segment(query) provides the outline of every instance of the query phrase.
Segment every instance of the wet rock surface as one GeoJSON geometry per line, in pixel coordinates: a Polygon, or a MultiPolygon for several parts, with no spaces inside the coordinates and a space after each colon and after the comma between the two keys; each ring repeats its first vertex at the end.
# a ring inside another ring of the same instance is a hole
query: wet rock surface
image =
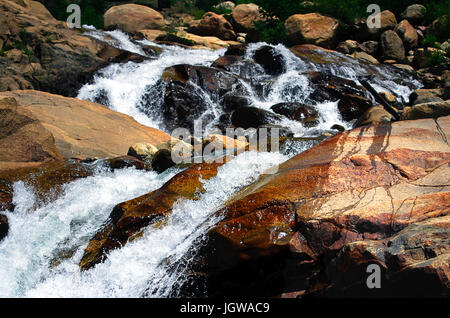
{"type": "MultiPolygon", "coordinates": [[[[386,296],[396,292],[409,295],[423,295],[423,291],[419,286],[409,290],[410,284],[395,285],[400,280],[414,279],[429,280],[428,296],[439,295],[446,290],[448,281],[448,214],[450,210],[448,185],[450,154],[446,138],[433,120],[421,120],[367,126],[337,135],[284,163],[275,174],[263,176],[253,184],[239,192],[219,213],[225,217],[210,233],[210,241],[205,253],[210,295],[273,295],[302,290],[317,295],[377,295],[386,296]],[[383,284],[397,287],[382,289],[373,294],[365,285],[367,274],[363,273],[371,262],[383,266],[383,284]],[[427,231],[420,230],[429,227],[427,231]]],[[[440,117],[437,122],[447,132],[450,117],[440,117]]]]}

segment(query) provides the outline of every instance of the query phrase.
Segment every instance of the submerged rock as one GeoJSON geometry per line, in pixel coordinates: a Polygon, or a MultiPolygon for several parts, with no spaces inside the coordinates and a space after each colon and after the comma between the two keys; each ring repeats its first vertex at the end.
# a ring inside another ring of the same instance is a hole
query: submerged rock
{"type": "Polygon", "coordinates": [[[278,173],[260,176],[256,182],[240,191],[216,214],[224,216],[223,220],[209,232],[208,246],[203,250],[210,296],[227,295],[250,295],[271,296],[294,291],[324,295],[325,290],[334,295],[344,292],[348,295],[389,295],[395,289],[383,288],[376,291],[358,288],[358,284],[365,284],[367,276],[360,273],[370,263],[381,264],[383,272],[383,284],[395,287],[397,295],[421,295],[423,291],[420,284],[411,289],[411,283],[429,279],[433,286],[429,291],[430,295],[438,295],[447,288],[448,278],[448,258],[442,259],[448,245],[448,217],[444,218],[450,210],[450,189],[448,185],[450,156],[449,148],[443,135],[450,128],[450,117],[438,118],[440,130],[434,120],[407,121],[372,125],[341,133],[300,154],[279,166],[278,173]],[[410,254],[408,246],[415,246],[417,257],[410,254]],[[404,241],[416,232],[417,241],[404,241]],[[389,262],[383,250],[394,256],[389,262]],[[402,285],[396,285],[397,277],[402,279],[402,285]]]}
{"type": "Polygon", "coordinates": [[[93,175],[94,166],[77,163],[53,162],[49,162],[36,167],[24,167],[0,171],[0,210],[8,210],[13,211],[14,207],[12,200],[13,196],[13,186],[15,182],[20,181],[33,188],[37,199],[36,205],[44,202],[48,202],[57,198],[64,184],[75,180],[81,178],[87,177],[93,175]]]}

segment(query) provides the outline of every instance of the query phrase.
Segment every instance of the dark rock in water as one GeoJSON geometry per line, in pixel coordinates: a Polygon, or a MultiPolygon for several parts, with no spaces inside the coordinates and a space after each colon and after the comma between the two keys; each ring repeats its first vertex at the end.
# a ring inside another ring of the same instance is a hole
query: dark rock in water
{"type": "Polygon", "coordinates": [[[2,214],[0,214],[0,242],[8,233],[9,229],[9,225],[8,220],[6,216],[2,214]]]}
{"type": "Polygon", "coordinates": [[[260,126],[268,124],[272,124],[277,122],[282,118],[278,115],[270,112],[266,110],[254,107],[242,107],[233,112],[231,119],[233,126],[240,127],[246,129],[251,127],[256,128],[260,126]]]}
{"type": "Polygon", "coordinates": [[[280,103],[273,106],[271,108],[275,113],[283,115],[290,119],[298,121],[302,123],[306,126],[311,127],[318,125],[318,112],[314,107],[299,103],[280,103]]]}
{"type": "Polygon", "coordinates": [[[149,58],[140,54],[134,53],[114,47],[110,46],[105,46],[98,54],[99,57],[111,63],[126,63],[132,61],[130,62],[140,63],[144,61],[149,59],[149,58]]]}
{"type": "Polygon", "coordinates": [[[155,153],[153,157],[152,162],[152,169],[157,172],[160,173],[171,167],[175,165],[171,157],[171,152],[166,149],[162,149],[155,153]]]}
{"type": "Polygon", "coordinates": [[[348,94],[343,96],[339,101],[338,105],[338,109],[344,120],[349,121],[360,118],[372,105],[372,102],[367,98],[357,95],[352,94],[348,94]]]}
{"type": "Polygon", "coordinates": [[[341,131],[339,132],[345,131],[345,128],[343,126],[336,124],[332,126],[331,129],[341,131]]]}
{"type": "Polygon", "coordinates": [[[273,48],[269,46],[263,46],[255,52],[253,58],[257,63],[261,65],[268,74],[273,75],[279,75],[285,72],[285,62],[283,56],[279,53],[273,48]]]}
{"type": "Polygon", "coordinates": [[[96,103],[101,104],[107,106],[109,106],[109,98],[108,93],[106,90],[102,89],[100,89],[96,95],[94,97],[92,101],[96,103]]]}
{"type": "Polygon", "coordinates": [[[93,175],[93,166],[77,163],[52,162],[37,167],[23,168],[11,170],[0,171],[0,210],[13,210],[14,206],[12,202],[13,192],[13,183],[20,180],[36,189],[35,192],[38,201],[45,202],[51,200],[56,199],[60,193],[64,184],[78,179],[87,177],[93,175]]]}
{"type": "Polygon", "coordinates": [[[133,167],[137,169],[138,170],[150,170],[150,168],[147,164],[140,160],[132,156],[126,155],[128,156],[123,156],[112,158],[106,159],[105,158],[104,163],[113,170],[133,167]]]}
{"type": "Polygon", "coordinates": [[[271,124],[265,124],[267,125],[262,125],[258,127],[258,130],[267,129],[267,136],[270,137],[271,137],[274,130],[274,129],[278,129],[278,136],[283,137],[290,137],[294,136],[294,134],[291,130],[290,128],[279,125],[271,124]]]}
{"type": "Polygon", "coordinates": [[[189,81],[199,86],[199,87],[212,94],[216,94],[220,96],[231,90],[232,86],[238,82],[238,77],[230,73],[214,68],[203,66],[198,66],[183,64],[179,64],[165,69],[161,78],[166,81],[178,81],[185,82],[189,81]]]}
{"type": "Polygon", "coordinates": [[[179,127],[187,128],[193,131],[194,123],[208,108],[208,106],[201,91],[188,82],[171,81],[167,85],[164,97],[164,110],[163,108],[164,123],[168,129],[170,131],[179,127]]]}
{"type": "Polygon", "coordinates": [[[375,57],[379,55],[379,42],[375,41],[367,41],[361,44],[360,43],[359,49],[364,52],[375,57]]]}
{"type": "Polygon", "coordinates": [[[224,108],[224,110],[228,111],[231,110],[236,110],[243,107],[248,107],[250,103],[247,97],[241,96],[236,94],[232,92],[231,92],[224,95],[223,98],[222,104],[224,108]]]}
{"type": "MultiPolygon", "coordinates": [[[[163,73],[162,78],[159,83],[165,91],[164,96],[162,113],[164,118],[164,122],[169,130],[181,127],[193,130],[194,120],[198,119],[210,106],[208,102],[205,98],[205,93],[213,101],[218,102],[223,95],[233,90],[234,86],[239,84],[238,77],[229,73],[216,68],[201,66],[195,66],[182,64],[167,68],[163,73]]],[[[148,107],[148,111],[152,111],[152,96],[149,96],[148,101],[143,102],[144,113],[148,107]]],[[[213,118],[203,118],[204,122],[213,118]]]]}

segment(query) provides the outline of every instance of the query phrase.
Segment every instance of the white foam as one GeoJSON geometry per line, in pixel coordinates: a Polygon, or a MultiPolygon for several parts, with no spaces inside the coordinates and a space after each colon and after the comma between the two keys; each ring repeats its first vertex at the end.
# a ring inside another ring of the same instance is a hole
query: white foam
{"type": "Polygon", "coordinates": [[[165,297],[177,294],[177,288],[186,278],[185,273],[187,252],[195,246],[194,242],[205,234],[208,229],[219,221],[221,217],[214,214],[237,190],[250,183],[267,169],[284,161],[286,157],[278,153],[268,153],[246,152],[220,167],[217,176],[203,182],[206,192],[196,200],[187,200],[176,203],[165,225],[159,228],[147,227],[142,237],[110,253],[106,261],[85,272],[80,272],[78,265],[87,241],[106,218],[114,204],[122,200],[153,189],[163,182],[153,174],[127,170],[80,180],[69,186],[70,190],[67,195],[26,217],[8,215],[12,222],[11,234],[0,246],[0,276],[2,280],[0,296],[53,297],[148,297],[165,297]],[[53,268],[49,268],[49,258],[61,244],[66,247],[68,243],[77,247],[75,254],[53,268]]]}

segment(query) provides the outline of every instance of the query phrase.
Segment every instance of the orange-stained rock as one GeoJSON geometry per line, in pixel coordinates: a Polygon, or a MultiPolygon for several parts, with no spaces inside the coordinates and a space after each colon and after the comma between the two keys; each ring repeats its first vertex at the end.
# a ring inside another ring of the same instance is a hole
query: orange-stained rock
{"type": "Polygon", "coordinates": [[[139,142],[146,142],[156,145],[169,140],[170,136],[159,130],[139,124],[130,116],[116,112],[102,105],[90,102],[32,90],[1,92],[0,97],[12,97],[16,99],[19,105],[38,119],[42,126],[52,133],[55,139],[56,147],[64,158],[90,158],[95,157],[100,158],[121,156],[127,154],[130,145],[139,142]]]}
{"type": "MultiPolygon", "coordinates": [[[[218,214],[224,215],[223,221],[210,231],[211,245],[217,249],[208,253],[209,273],[212,282],[211,291],[220,292],[224,286],[220,281],[228,281],[243,292],[267,294],[269,284],[257,290],[241,286],[238,281],[245,272],[246,280],[251,280],[250,275],[256,275],[246,271],[239,272],[239,268],[248,268],[255,264],[272,264],[271,271],[275,268],[294,266],[297,274],[279,272],[285,282],[279,294],[289,291],[285,289],[296,279],[289,275],[305,274],[311,285],[293,290],[314,289],[313,268],[336,282],[339,276],[327,275],[335,270],[339,271],[333,260],[344,247],[355,242],[373,242],[377,246],[388,240],[393,240],[399,231],[407,231],[411,225],[437,221],[450,213],[450,147],[448,142],[450,127],[450,116],[436,119],[398,122],[371,125],[340,133],[289,160],[280,166],[276,174],[263,175],[255,182],[237,193],[218,214]],[[309,263],[326,257],[327,261],[309,263]],[[293,257],[299,260],[292,266],[293,257]]],[[[386,264],[386,271],[397,273],[400,268],[411,265],[412,260],[395,265],[386,264]]],[[[442,237],[430,242],[432,248],[447,244],[442,237]]],[[[366,256],[367,252],[359,252],[349,257],[355,261],[366,256]]],[[[376,248],[371,259],[384,264],[379,253],[376,248]]],[[[338,288],[350,287],[344,284],[338,288]]],[[[259,275],[259,284],[263,284],[259,275]]]]}
{"type": "Polygon", "coordinates": [[[63,159],[55,144],[55,140],[53,136],[32,113],[24,107],[17,104],[17,100],[11,97],[0,98],[0,171],[13,168],[37,166],[47,162],[63,161],[63,159]]]}
{"type": "Polygon", "coordinates": [[[160,188],[150,193],[116,205],[111,213],[109,221],[92,239],[87,247],[79,266],[84,270],[91,268],[96,264],[103,261],[107,253],[112,250],[122,246],[139,234],[139,232],[147,226],[162,221],[164,217],[171,213],[173,204],[177,201],[183,199],[192,199],[199,193],[204,191],[202,183],[200,179],[207,180],[213,177],[217,174],[217,168],[223,164],[214,162],[210,163],[204,163],[193,166],[175,176],[160,188]]]}

